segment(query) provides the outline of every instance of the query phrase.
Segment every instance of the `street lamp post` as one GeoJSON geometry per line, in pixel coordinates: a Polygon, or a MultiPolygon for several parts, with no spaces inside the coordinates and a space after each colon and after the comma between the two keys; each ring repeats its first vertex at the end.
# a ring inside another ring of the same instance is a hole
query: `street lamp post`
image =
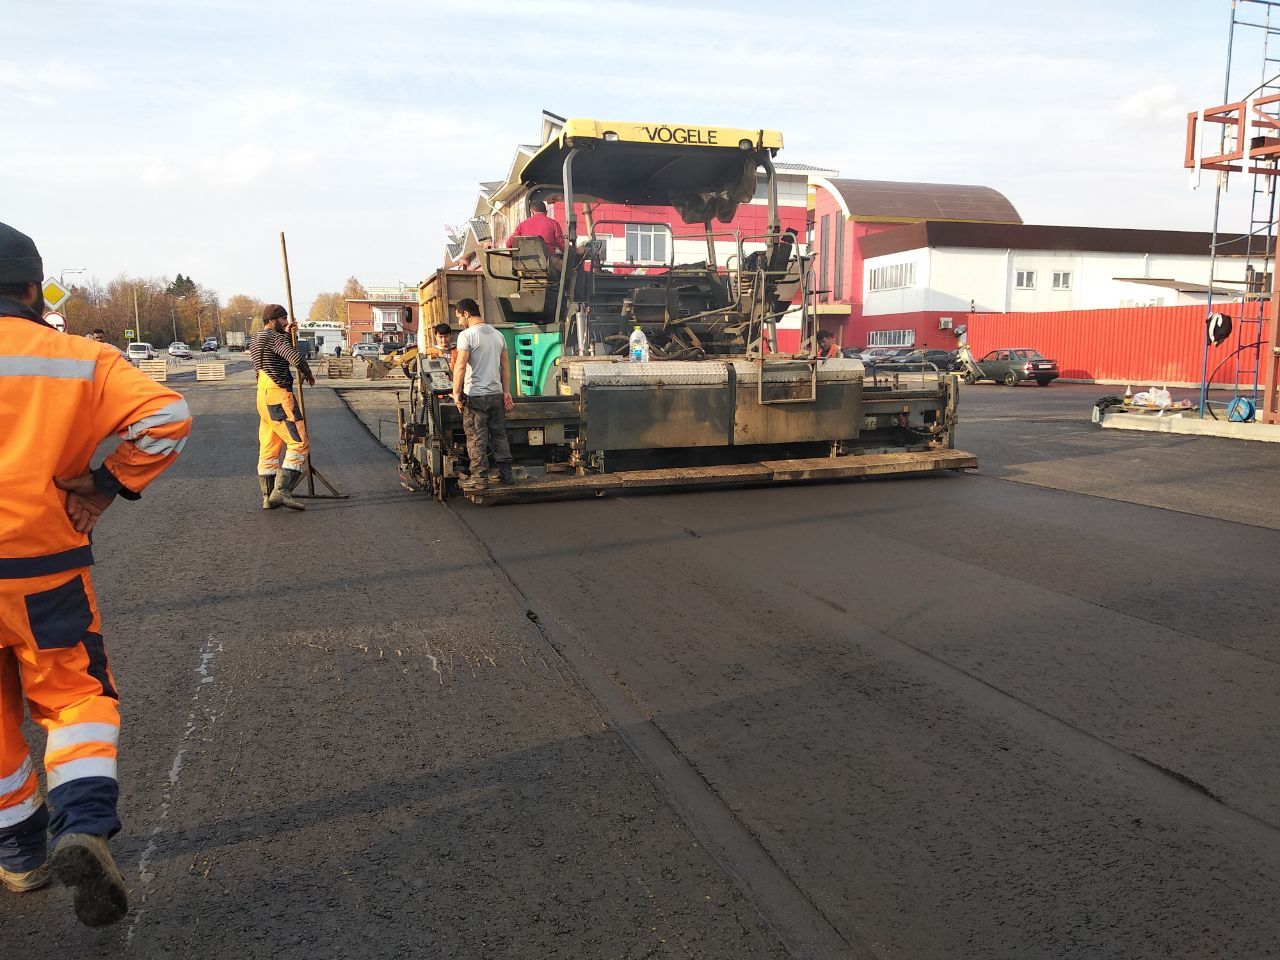
{"type": "MultiPolygon", "coordinates": [[[[59,271],[59,284],[65,288],[65,276],[68,274],[85,273],[88,268],[67,268],[59,271]]],[[[67,329],[70,330],[70,320],[69,309],[70,297],[68,297],[65,305],[63,308],[63,312],[67,329]]]]}

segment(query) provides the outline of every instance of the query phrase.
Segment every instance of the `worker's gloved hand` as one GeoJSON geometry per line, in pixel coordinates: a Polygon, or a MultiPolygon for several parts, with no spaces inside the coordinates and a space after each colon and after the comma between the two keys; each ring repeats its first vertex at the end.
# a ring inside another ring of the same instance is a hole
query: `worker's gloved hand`
{"type": "Polygon", "coordinates": [[[300,375],[307,384],[311,386],[315,386],[315,378],[308,364],[304,360],[298,367],[300,375]]]}
{"type": "Polygon", "coordinates": [[[77,532],[84,533],[90,532],[103,512],[109,507],[114,499],[114,495],[99,490],[92,473],[87,473],[65,480],[55,477],[54,485],[67,493],[65,508],[67,514],[77,532]]]}

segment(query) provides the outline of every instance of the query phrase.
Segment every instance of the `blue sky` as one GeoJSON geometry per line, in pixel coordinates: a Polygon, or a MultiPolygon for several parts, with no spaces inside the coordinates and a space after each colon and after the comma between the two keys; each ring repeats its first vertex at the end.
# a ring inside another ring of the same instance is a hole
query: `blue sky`
{"type": "MultiPolygon", "coordinates": [[[[50,273],[82,266],[104,281],[122,272],[145,276],[187,274],[227,296],[241,292],[276,301],[283,297],[278,233],[288,233],[297,309],[354,273],[369,286],[416,282],[441,264],[444,223],[465,220],[478,182],[503,176],[516,143],[536,138],[542,108],[564,115],[777,128],[787,139],[781,159],[834,167],[847,177],[984,184],[1005,193],[1028,222],[1207,230],[1212,217],[1212,182],[1193,193],[1181,164],[1186,112],[1221,101],[1230,0],[1040,4],[981,2],[848,3],[654,2],[365,0],[361,3],[121,0],[5,0],[0,6],[0,115],[11,133],[0,156],[0,219],[35,237],[50,273]]],[[[1250,86],[1262,63],[1258,50],[1239,40],[1237,62],[1250,86]]]]}

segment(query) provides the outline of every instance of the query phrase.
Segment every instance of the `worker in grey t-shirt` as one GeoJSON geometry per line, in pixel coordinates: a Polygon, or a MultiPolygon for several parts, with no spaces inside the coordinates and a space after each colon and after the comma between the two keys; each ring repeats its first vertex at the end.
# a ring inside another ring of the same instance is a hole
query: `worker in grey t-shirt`
{"type": "Polygon", "coordinates": [[[505,425],[505,412],[515,407],[510,392],[510,366],[505,340],[501,333],[486,323],[474,299],[464,298],[455,307],[455,318],[463,330],[458,339],[456,359],[453,370],[453,398],[461,411],[470,461],[470,475],[458,485],[466,492],[483,490],[493,479],[507,485],[513,482],[510,447],[505,425]],[[489,470],[490,454],[496,465],[496,470],[489,470]]]}

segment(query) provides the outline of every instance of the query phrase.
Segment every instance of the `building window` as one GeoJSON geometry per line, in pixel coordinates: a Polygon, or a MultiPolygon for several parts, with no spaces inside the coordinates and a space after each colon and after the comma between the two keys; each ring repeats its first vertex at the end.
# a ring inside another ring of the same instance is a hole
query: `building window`
{"type": "Polygon", "coordinates": [[[1054,271],[1052,285],[1053,290],[1071,290],[1072,274],[1068,271],[1054,271]]]}
{"type": "Polygon", "coordinates": [[[869,288],[872,292],[913,287],[916,281],[916,264],[912,262],[908,262],[872,268],[869,273],[869,288]]]}
{"type": "Polygon", "coordinates": [[[1016,281],[1015,285],[1017,289],[1035,289],[1036,281],[1036,272],[1033,270],[1018,270],[1016,273],[1016,281]]]}
{"type": "Polygon", "coordinates": [[[375,328],[381,332],[390,333],[398,332],[403,326],[403,308],[388,308],[378,307],[373,309],[375,328]]]}
{"type": "Polygon", "coordinates": [[[627,224],[625,229],[626,249],[626,260],[632,262],[668,263],[668,230],[663,224],[627,224]]]}
{"type": "Polygon", "coordinates": [[[831,298],[829,286],[829,272],[830,252],[829,245],[831,215],[824,215],[820,221],[819,248],[821,252],[821,258],[819,266],[819,288],[822,302],[829,302],[831,298]]]}
{"type": "Polygon", "coordinates": [[[1250,265],[1246,265],[1246,291],[1251,294],[1269,294],[1272,289],[1272,273],[1259,270],[1250,265]]]}
{"type": "Polygon", "coordinates": [[[843,299],[843,268],[846,225],[838,216],[836,222],[834,280],[834,297],[837,301],[843,299]]]}
{"type": "Polygon", "coordinates": [[[911,329],[898,329],[896,330],[874,330],[868,332],[868,346],[875,347],[913,347],[915,342],[915,331],[911,329]]]}

